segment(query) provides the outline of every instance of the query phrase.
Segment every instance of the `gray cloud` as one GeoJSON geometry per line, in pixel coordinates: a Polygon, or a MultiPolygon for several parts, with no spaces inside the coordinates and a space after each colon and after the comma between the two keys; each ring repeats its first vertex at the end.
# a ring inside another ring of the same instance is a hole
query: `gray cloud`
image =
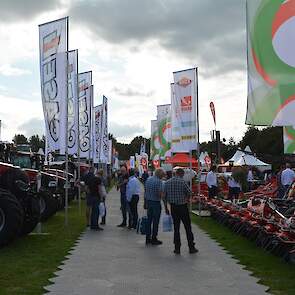
{"type": "Polygon", "coordinates": [[[56,8],[60,7],[60,0],[52,0],[48,1],[36,0],[1,0],[0,18],[0,22],[4,22],[10,21],[17,22],[21,20],[26,20],[36,16],[40,13],[44,13],[56,8]]]}
{"type": "Polygon", "coordinates": [[[18,126],[18,128],[17,128],[20,133],[23,134],[28,137],[38,134],[40,136],[44,135],[45,134],[45,130],[44,121],[45,120],[37,118],[33,118],[18,126]]]}
{"type": "Polygon", "coordinates": [[[149,97],[153,96],[155,92],[154,91],[150,91],[145,93],[146,92],[140,92],[140,91],[129,88],[125,89],[121,89],[117,87],[115,87],[111,90],[113,91],[117,94],[123,96],[131,97],[136,96],[140,96],[149,97]]]}
{"type": "Polygon", "coordinates": [[[107,0],[97,0],[95,1],[75,1],[71,7],[69,13],[74,21],[83,25],[97,37],[116,44],[129,44],[133,50],[139,46],[144,46],[144,41],[155,40],[164,48],[186,58],[194,65],[203,66],[203,75],[212,75],[218,73],[223,73],[234,70],[241,70],[245,69],[245,0],[205,0],[188,0],[184,1],[178,0],[107,0]]]}
{"type": "Polygon", "coordinates": [[[142,134],[145,130],[144,127],[136,125],[131,125],[119,124],[115,122],[109,122],[110,130],[109,132],[113,134],[116,138],[123,138],[121,137],[131,138],[136,135],[138,134],[142,134]]]}

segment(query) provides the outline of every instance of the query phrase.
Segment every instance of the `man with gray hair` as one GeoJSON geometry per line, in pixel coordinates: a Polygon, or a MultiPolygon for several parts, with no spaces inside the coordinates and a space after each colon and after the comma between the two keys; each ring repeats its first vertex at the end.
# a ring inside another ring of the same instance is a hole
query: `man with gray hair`
{"type": "Polygon", "coordinates": [[[161,213],[161,202],[163,191],[163,183],[161,179],[165,177],[165,173],[163,169],[160,168],[155,170],[154,175],[148,178],[145,183],[145,192],[144,196],[147,209],[147,217],[148,217],[146,233],[146,245],[150,244],[155,245],[160,245],[163,243],[157,239],[159,222],[161,213]]]}
{"type": "Polygon", "coordinates": [[[180,236],[180,221],[184,224],[185,229],[189,248],[189,253],[193,254],[199,252],[195,247],[194,238],[191,227],[191,221],[189,212],[188,207],[188,202],[191,194],[191,190],[183,179],[184,173],[184,169],[180,168],[176,170],[176,175],[170,179],[166,181],[164,188],[164,195],[163,197],[166,210],[169,213],[167,206],[167,201],[171,207],[171,214],[173,219],[174,227],[174,243],[175,247],[174,254],[180,254],[181,241],[180,236]]]}

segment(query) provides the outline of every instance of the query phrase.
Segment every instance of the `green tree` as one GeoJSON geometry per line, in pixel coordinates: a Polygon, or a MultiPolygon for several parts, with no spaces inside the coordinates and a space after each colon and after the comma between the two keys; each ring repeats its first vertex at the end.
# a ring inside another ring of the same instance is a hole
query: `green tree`
{"type": "Polygon", "coordinates": [[[12,141],[16,144],[28,144],[28,142],[27,137],[26,137],[22,134],[16,134],[13,138],[13,140],[12,141]]]}
{"type": "Polygon", "coordinates": [[[34,135],[30,137],[29,141],[31,148],[33,152],[38,152],[40,148],[42,148],[44,152],[45,144],[45,137],[40,138],[39,135],[34,135]]]}
{"type": "Polygon", "coordinates": [[[257,157],[266,162],[272,164],[276,168],[282,163],[284,159],[284,155],[283,136],[282,127],[269,127],[260,129],[253,127],[249,127],[246,132],[239,144],[240,149],[244,149],[248,144],[251,149],[257,156],[257,157]]]}

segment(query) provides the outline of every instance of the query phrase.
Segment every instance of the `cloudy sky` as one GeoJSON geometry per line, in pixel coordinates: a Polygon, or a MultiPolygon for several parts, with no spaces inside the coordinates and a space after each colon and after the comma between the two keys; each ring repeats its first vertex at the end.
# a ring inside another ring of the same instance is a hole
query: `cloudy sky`
{"type": "Polygon", "coordinates": [[[66,16],[70,19],[70,30],[69,41],[70,49],[79,49],[79,71],[93,70],[95,104],[101,103],[103,93],[109,98],[109,120],[110,130],[121,142],[127,142],[137,135],[150,136],[150,120],[156,118],[156,104],[170,103],[170,83],[173,79],[172,72],[197,66],[199,71],[200,141],[210,140],[210,130],[214,128],[209,106],[210,101],[214,101],[217,115],[217,128],[221,130],[221,137],[240,139],[245,131],[246,97],[247,86],[246,67],[245,0],[92,0],[52,0],[48,1],[32,0],[1,0],[0,19],[0,118],[2,122],[2,140],[11,140],[15,133],[22,133],[27,136],[44,133],[44,128],[40,90],[39,65],[38,24],[66,16]]]}

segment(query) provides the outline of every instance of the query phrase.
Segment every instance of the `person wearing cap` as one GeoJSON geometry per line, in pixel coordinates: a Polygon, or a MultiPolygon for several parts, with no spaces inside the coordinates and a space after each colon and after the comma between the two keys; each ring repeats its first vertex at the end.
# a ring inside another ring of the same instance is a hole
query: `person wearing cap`
{"type": "Polygon", "coordinates": [[[191,190],[183,179],[184,173],[184,169],[180,168],[176,170],[176,175],[170,179],[166,181],[164,187],[164,191],[163,198],[165,206],[166,213],[169,214],[167,203],[169,203],[171,208],[171,213],[174,225],[174,244],[175,248],[174,253],[176,254],[180,254],[181,243],[180,234],[180,223],[182,222],[184,225],[186,233],[189,250],[189,253],[193,254],[198,252],[198,249],[195,248],[194,236],[192,232],[190,214],[188,209],[188,205],[189,199],[191,195],[191,190]]]}

